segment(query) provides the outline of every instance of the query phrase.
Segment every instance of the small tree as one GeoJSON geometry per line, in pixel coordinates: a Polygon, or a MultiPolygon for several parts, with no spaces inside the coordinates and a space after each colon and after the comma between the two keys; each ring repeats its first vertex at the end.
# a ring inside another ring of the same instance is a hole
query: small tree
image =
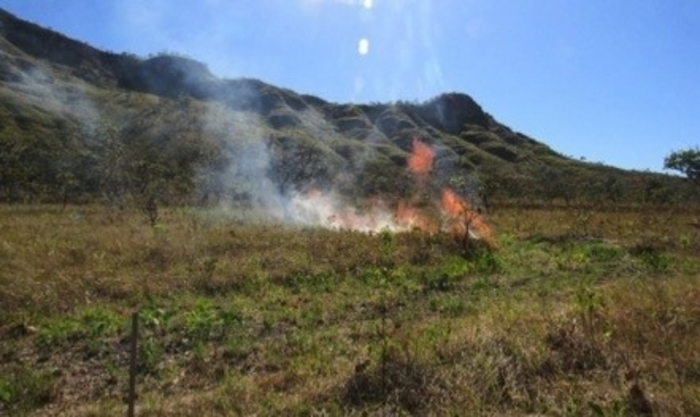
{"type": "Polygon", "coordinates": [[[700,148],[696,148],[681,150],[673,152],[665,158],[664,168],[669,169],[678,171],[682,173],[690,180],[700,186],[700,148]]]}

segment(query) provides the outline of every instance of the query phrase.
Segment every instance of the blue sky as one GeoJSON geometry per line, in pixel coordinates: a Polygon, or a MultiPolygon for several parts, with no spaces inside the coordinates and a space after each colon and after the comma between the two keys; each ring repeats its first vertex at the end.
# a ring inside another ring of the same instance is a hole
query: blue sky
{"type": "Polygon", "coordinates": [[[102,49],[146,55],[166,51],[179,52],[206,63],[215,74],[224,77],[250,77],[336,102],[386,102],[396,100],[425,101],[443,92],[463,92],[469,94],[499,121],[567,155],[626,168],[662,170],[663,158],[672,150],[700,145],[700,0],[245,0],[0,0],[1,7],[20,17],[48,27],[102,49]]]}

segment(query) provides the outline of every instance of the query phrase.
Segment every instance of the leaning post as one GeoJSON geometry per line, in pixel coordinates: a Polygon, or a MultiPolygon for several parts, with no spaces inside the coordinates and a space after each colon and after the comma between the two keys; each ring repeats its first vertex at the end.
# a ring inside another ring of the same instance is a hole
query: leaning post
{"type": "Polygon", "coordinates": [[[136,384],[137,365],[138,345],[138,318],[139,314],[136,310],[132,315],[132,330],[130,344],[130,356],[129,379],[128,408],[128,417],[135,417],[136,384]]]}

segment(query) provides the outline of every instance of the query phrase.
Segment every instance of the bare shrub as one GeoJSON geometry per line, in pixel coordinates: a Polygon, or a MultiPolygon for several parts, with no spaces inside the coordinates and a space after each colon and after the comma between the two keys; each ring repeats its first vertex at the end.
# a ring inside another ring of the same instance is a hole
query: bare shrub
{"type": "Polygon", "coordinates": [[[439,394],[434,368],[420,362],[406,353],[401,352],[395,349],[386,349],[378,362],[366,367],[357,367],[355,372],[347,381],[342,391],[342,402],[351,408],[384,405],[390,404],[396,409],[415,414],[425,410],[436,398],[439,394]]]}

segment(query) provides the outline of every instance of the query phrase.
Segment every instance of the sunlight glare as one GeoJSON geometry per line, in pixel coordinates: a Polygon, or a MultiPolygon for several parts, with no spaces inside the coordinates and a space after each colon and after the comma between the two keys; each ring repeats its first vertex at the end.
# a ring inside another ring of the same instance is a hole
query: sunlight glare
{"type": "Polygon", "coordinates": [[[369,40],[366,38],[361,38],[359,41],[358,46],[358,50],[359,54],[364,56],[365,55],[369,52],[369,40]]]}

